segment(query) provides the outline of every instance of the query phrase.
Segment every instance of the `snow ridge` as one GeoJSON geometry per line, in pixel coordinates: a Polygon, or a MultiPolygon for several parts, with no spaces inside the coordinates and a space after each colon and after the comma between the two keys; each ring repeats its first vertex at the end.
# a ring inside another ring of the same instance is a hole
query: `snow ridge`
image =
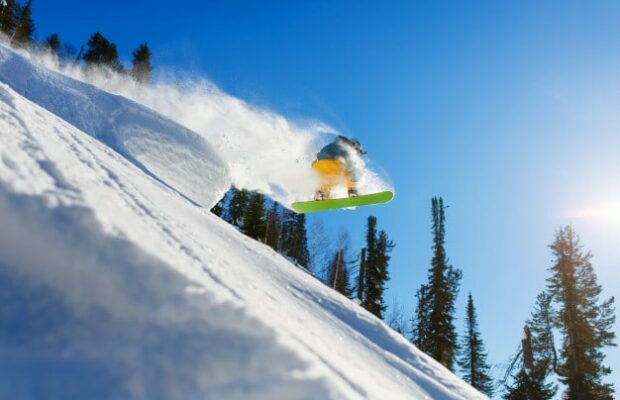
{"type": "Polygon", "coordinates": [[[91,85],[77,81],[31,63],[25,56],[0,45],[0,81],[10,85],[12,89],[78,128],[106,144],[145,170],[201,205],[210,208],[219,200],[230,186],[231,181],[227,165],[212,147],[203,138],[186,128],[130,100],[102,91],[91,85]]]}

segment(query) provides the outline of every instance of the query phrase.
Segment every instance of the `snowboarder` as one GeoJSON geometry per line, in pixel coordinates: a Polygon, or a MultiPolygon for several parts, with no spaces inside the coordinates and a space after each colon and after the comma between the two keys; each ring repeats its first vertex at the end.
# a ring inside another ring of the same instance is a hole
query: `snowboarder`
{"type": "Polygon", "coordinates": [[[321,179],[321,184],[320,188],[315,195],[315,200],[324,200],[330,198],[331,189],[341,184],[346,184],[349,197],[357,197],[358,194],[356,185],[361,172],[355,164],[353,157],[357,154],[360,155],[365,155],[366,153],[359,141],[353,138],[348,138],[344,136],[338,136],[335,140],[321,149],[317,155],[317,159],[312,165],[313,170],[319,174],[321,179]]]}

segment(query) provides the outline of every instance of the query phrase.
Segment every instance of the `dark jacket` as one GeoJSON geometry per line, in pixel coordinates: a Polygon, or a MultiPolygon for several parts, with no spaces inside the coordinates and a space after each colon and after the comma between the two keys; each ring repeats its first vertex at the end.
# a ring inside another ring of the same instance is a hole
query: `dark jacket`
{"type": "Polygon", "coordinates": [[[336,140],[323,147],[317,154],[317,160],[336,160],[342,162],[346,167],[350,174],[353,181],[357,181],[361,172],[356,166],[352,159],[351,155],[357,151],[341,140],[336,139],[336,140]]]}

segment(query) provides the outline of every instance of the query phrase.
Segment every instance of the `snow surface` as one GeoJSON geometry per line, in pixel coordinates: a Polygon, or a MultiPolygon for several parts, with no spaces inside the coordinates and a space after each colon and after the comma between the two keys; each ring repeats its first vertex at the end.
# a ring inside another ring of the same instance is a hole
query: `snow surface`
{"type": "Polygon", "coordinates": [[[210,144],[197,140],[191,132],[135,104],[89,86],[47,72],[4,47],[0,52],[0,398],[21,399],[477,399],[485,398],[359,306],[330,289],[264,245],[246,237],[196,203],[196,199],[211,199],[222,192],[225,179],[216,173],[226,171],[210,144]],[[200,193],[188,188],[193,181],[205,184],[200,193]],[[195,170],[200,155],[206,157],[203,170],[195,170]]]}
{"type": "Polygon", "coordinates": [[[209,143],[195,133],[141,105],[120,96],[115,96],[82,82],[77,81],[33,64],[23,55],[19,55],[0,45],[0,80],[11,86],[14,90],[92,136],[99,139],[156,177],[161,179],[199,204],[209,207],[216,203],[230,186],[231,182],[227,165],[209,143]]]}

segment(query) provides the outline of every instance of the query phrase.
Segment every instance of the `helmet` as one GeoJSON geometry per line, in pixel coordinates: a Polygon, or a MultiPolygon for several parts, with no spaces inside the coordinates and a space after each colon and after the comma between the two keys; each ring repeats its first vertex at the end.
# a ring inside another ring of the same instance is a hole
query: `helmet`
{"type": "Polygon", "coordinates": [[[340,135],[336,139],[345,143],[355,149],[360,155],[364,155],[368,153],[366,151],[362,146],[358,139],[352,138],[350,138],[340,135]]]}

